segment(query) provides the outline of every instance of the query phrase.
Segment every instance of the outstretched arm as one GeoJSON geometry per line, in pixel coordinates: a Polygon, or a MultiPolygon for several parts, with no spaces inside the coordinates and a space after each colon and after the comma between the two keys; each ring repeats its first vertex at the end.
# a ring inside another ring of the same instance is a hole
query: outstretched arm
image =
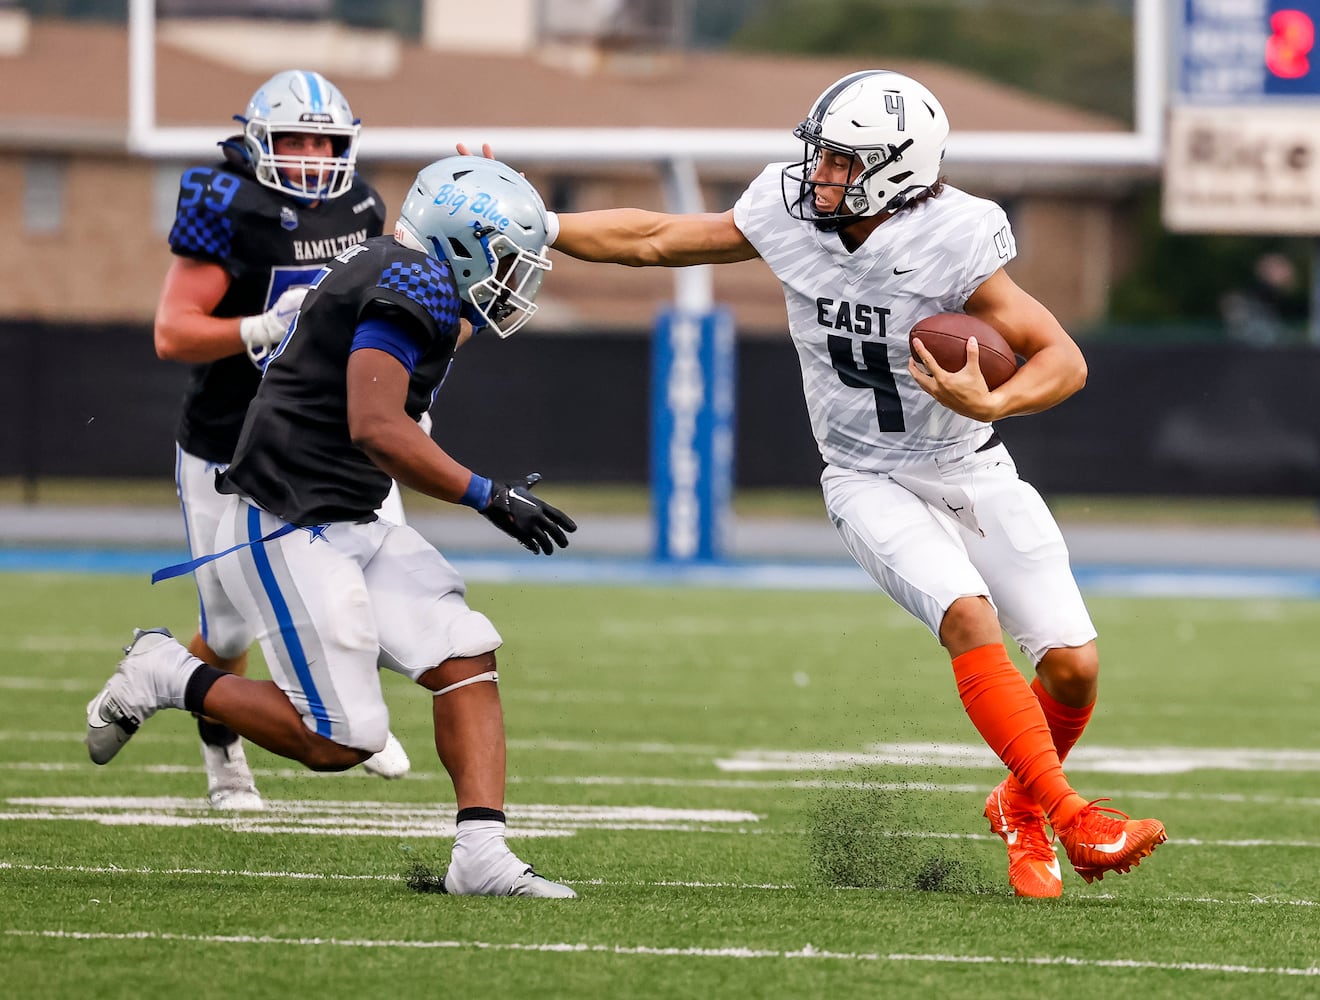
{"type": "Polygon", "coordinates": [[[755,258],[759,255],[734,223],[733,212],[677,215],[626,208],[559,215],[559,233],[553,244],[554,249],[582,260],[623,264],[636,267],[657,265],[670,267],[737,262],[755,258]]]}
{"type": "Polygon", "coordinates": [[[444,451],[404,409],[409,383],[409,372],[393,354],[376,348],[361,348],[351,352],[347,368],[348,417],[350,437],[381,470],[402,484],[440,499],[470,506],[531,551],[548,555],[568,545],[567,534],[577,530],[574,520],[530,491],[541,478],[538,473],[510,482],[495,483],[474,474],[444,451]]]}

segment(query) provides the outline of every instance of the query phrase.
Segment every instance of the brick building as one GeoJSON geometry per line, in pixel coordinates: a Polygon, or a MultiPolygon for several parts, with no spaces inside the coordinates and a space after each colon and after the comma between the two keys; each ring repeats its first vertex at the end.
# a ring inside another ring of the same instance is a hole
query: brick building
{"type": "MultiPolygon", "coordinates": [[[[343,89],[365,126],[361,171],[380,189],[393,213],[421,162],[372,156],[370,130],[383,127],[650,127],[783,129],[786,160],[799,148],[788,134],[826,84],[858,67],[853,60],[791,58],[674,50],[644,55],[582,40],[480,51],[481,24],[409,44],[383,32],[348,33],[333,24],[164,21],[156,38],[157,121],[162,125],[213,128],[215,141],[229,135],[252,90],[276,69],[319,68],[343,89]]],[[[0,317],[69,322],[149,320],[169,257],[165,242],[182,162],[131,156],[127,147],[129,44],[125,26],[32,20],[0,47],[0,273],[0,317]]],[[[946,173],[951,183],[1004,202],[1015,227],[1020,255],[1010,271],[1072,327],[1100,318],[1127,241],[1122,206],[1143,170],[1089,167],[990,167],[950,162],[946,173]]],[[[673,277],[661,271],[592,266],[557,255],[536,329],[648,328],[656,309],[673,298],[673,277]]],[[[1115,132],[1123,124],[1037,98],[944,65],[880,58],[875,62],[922,79],[944,102],[955,130],[1030,132],[1115,132]]],[[[559,160],[525,167],[556,209],[583,209],[624,205],[665,208],[658,165],[559,160]]],[[[776,333],[784,326],[779,284],[758,261],[713,269],[715,299],[731,307],[743,334],[776,333]]],[[[732,163],[700,168],[705,205],[712,212],[727,209],[758,167],[732,163]]],[[[211,148],[201,147],[189,163],[210,159],[211,148]]]]}

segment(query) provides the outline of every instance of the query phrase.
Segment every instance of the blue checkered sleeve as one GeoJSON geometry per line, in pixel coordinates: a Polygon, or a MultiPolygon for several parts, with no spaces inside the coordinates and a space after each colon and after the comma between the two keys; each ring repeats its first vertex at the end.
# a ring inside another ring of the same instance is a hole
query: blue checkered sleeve
{"type": "Polygon", "coordinates": [[[448,332],[459,322],[461,304],[448,265],[429,258],[413,261],[395,261],[385,267],[376,287],[393,290],[421,306],[434,320],[439,330],[448,332]]]}
{"type": "Polygon", "coordinates": [[[169,237],[169,245],[175,253],[191,256],[202,256],[224,260],[230,256],[235,225],[230,218],[209,208],[203,202],[189,207],[179,207],[169,237]]]}

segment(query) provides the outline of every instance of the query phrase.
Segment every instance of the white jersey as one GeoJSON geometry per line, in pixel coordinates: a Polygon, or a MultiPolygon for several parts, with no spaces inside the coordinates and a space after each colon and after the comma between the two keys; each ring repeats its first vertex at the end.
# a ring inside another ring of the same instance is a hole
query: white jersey
{"type": "Polygon", "coordinates": [[[844,247],[837,233],[824,232],[787,214],[781,190],[781,164],[771,164],[745,190],[734,208],[734,222],[783,284],[791,335],[799,355],[811,424],[822,457],[828,465],[859,471],[887,472],[905,465],[969,453],[990,438],[991,425],[956,414],[925,392],[908,373],[908,332],[920,320],[935,313],[960,311],[979,285],[1016,255],[1013,235],[1001,207],[946,185],[942,194],[884,221],[854,253],[844,247]]]}

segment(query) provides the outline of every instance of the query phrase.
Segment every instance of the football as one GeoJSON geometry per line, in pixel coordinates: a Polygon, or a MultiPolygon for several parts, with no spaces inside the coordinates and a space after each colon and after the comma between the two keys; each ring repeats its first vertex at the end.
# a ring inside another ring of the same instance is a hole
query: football
{"type": "Polygon", "coordinates": [[[988,324],[972,316],[961,313],[942,313],[925,318],[914,325],[909,335],[909,347],[913,339],[919,339],[940,366],[948,371],[962,370],[966,362],[966,340],[975,336],[979,349],[979,367],[989,389],[994,390],[1008,380],[1017,370],[1017,360],[1014,352],[1000,333],[988,324]]]}

